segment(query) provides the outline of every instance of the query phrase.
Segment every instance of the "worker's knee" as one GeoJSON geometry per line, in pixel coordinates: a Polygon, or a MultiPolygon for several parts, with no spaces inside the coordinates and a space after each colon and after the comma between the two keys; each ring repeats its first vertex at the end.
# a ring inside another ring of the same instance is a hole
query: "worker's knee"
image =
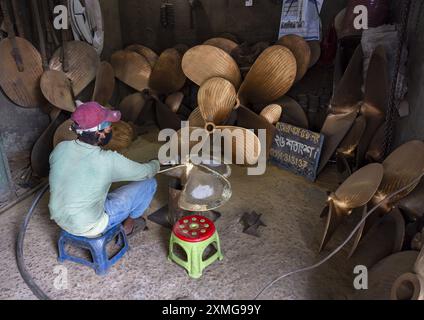
{"type": "Polygon", "coordinates": [[[142,194],[149,193],[155,193],[157,189],[157,182],[155,178],[151,178],[151,179],[144,180],[137,183],[139,192],[144,193],[142,194]]]}
{"type": "Polygon", "coordinates": [[[157,189],[157,180],[154,178],[148,180],[150,188],[153,193],[155,193],[157,189]]]}

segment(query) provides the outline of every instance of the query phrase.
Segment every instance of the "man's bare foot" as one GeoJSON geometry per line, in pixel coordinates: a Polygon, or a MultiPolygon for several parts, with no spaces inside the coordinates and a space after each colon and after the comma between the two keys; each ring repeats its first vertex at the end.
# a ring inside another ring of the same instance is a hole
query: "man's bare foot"
{"type": "Polygon", "coordinates": [[[128,235],[133,232],[135,222],[134,219],[131,218],[127,218],[123,223],[123,225],[126,235],[128,235]]]}

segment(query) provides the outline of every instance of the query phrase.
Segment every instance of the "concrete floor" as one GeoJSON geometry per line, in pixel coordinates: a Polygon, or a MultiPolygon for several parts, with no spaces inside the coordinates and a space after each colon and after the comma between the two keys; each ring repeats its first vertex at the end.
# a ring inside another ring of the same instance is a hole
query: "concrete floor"
{"type": "MultiPolygon", "coordinates": [[[[270,165],[264,176],[247,176],[244,168],[234,167],[231,179],[233,195],[230,201],[220,209],[222,216],[216,223],[221,239],[224,260],[211,265],[199,280],[191,280],[182,268],[167,260],[167,249],[170,231],[148,221],[149,230],[138,234],[129,241],[131,249],[121,261],[115,265],[106,277],[99,277],[89,268],[66,262],[68,288],[56,289],[58,267],[56,245],[59,229],[49,218],[47,207],[48,195],[43,198],[27,232],[25,244],[25,256],[28,268],[35,280],[51,298],[59,299],[252,299],[267,284],[279,275],[315,263],[319,257],[317,252],[324,225],[319,216],[326,199],[326,191],[336,186],[333,169],[325,172],[315,184],[270,165]],[[261,237],[257,238],[244,234],[238,221],[243,213],[252,210],[262,213],[266,227],[260,229],[261,237]]],[[[259,299],[345,299],[352,288],[352,268],[346,260],[346,249],[320,268],[281,280],[263,294],[259,299]]],[[[15,241],[18,229],[33,197],[0,216],[0,299],[35,299],[20,276],[15,261],[15,241]]],[[[145,161],[156,156],[159,145],[154,141],[157,133],[153,132],[137,139],[125,154],[133,160],[145,161]]],[[[158,176],[159,190],[149,211],[153,212],[167,203],[167,176],[158,176]]],[[[346,233],[343,227],[330,244],[327,250],[333,249],[346,233]]]]}

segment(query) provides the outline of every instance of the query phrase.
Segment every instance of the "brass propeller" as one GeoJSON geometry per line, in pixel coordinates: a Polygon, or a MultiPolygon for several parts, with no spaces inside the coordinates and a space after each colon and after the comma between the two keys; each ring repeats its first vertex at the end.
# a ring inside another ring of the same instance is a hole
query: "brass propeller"
{"type": "MultiPolygon", "coordinates": [[[[406,187],[419,177],[424,172],[424,142],[418,140],[414,140],[404,144],[391,153],[383,162],[384,174],[382,181],[376,193],[370,203],[369,207],[375,206],[391,194],[400,190],[406,187]]],[[[414,186],[397,195],[383,205],[362,224],[361,228],[357,233],[354,246],[352,248],[351,254],[353,254],[363,235],[368,232],[371,227],[384,215],[388,213],[398,202],[412,192],[418,184],[418,181],[414,186]]]]}
{"type": "Polygon", "coordinates": [[[302,108],[297,101],[287,96],[284,96],[273,102],[280,105],[281,105],[283,109],[281,121],[301,128],[308,129],[309,127],[309,121],[307,116],[305,112],[302,108]]]}
{"type": "Polygon", "coordinates": [[[165,103],[171,110],[172,112],[177,113],[179,110],[181,106],[182,102],[184,98],[184,94],[181,92],[176,92],[172,94],[171,94],[166,98],[165,103]]]}
{"type": "Polygon", "coordinates": [[[57,49],[50,60],[49,66],[51,70],[64,71],[67,77],[72,83],[73,91],[75,96],[79,95],[96,77],[98,68],[100,64],[100,60],[96,51],[92,46],[85,42],[79,41],[66,42],[65,50],[64,54],[62,48],[57,49]],[[62,59],[62,55],[66,55],[67,60],[66,62],[68,70],[63,70],[62,59]]]}
{"type": "Polygon", "coordinates": [[[135,44],[127,47],[126,50],[133,51],[143,56],[149,63],[152,69],[154,67],[159,57],[154,51],[147,47],[142,45],[136,44],[135,44]]]}
{"type": "Polygon", "coordinates": [[[388,103],[389,89],[388,65],[385,50],[383,46],[379,46],[375,50],[371,58],[366,79],[364,101],[361,107],[361,113],[366,119],[367,125],[359,146],[358,152],[359,162],[362,162],[373,138],[377,130],[383,123],[385,119],[385,111],[388,103]]]}
{"type": "Polygon", "coordinates": [[[203,43],[205,45],[209,45],[214,46],[223,50],[229,54],[236,48],[238,47],[238,44],[235,42],[231,40],[224,38],[219,37],[215,38],[212,38],[203,43]]]}
{"type": "Polygon", "coordinates": [[[282,115],[282,107],[278,104],[270,104],[261,111],[260,116],[261,116],[265,119],[271,124],[275,125],[280,119],[282,115]]]}
{"type": "Polygon", "coordinates": [[[303,78],[309,68],[311,60],[311,49],[307,42],[303,38],[297,35],[291,34],[290,35],[286,35],[282,37],[278,40],[276,44],[283,46],[287,48],[292,52],[296,59],[297,66],[297,70],[296,81],[297,82],[303,78]]]}
{"type": "Polygon", "coordinates": [[[243,105],[252,104],[268,104],[286,94],[293,84],[295,80],[297,71],[296,60],[294,56],[290,50],[280,45],[275,45],[266,49],[257,59],[248,73],[238,92],[239,97],[243,105]]]}
{"type": "Polygon", "coordinates": [[[122,120],[127,122],[131,122],[135,123],[139,116],[146,102],[143,95],[142,94],[137,92],[126,97],[122,100],[118,108],[120,110],[121,114],[122,120]]]}
{"type": "Polygon", "coordinates": [[[69,141],[76,140],[78,135],[71,130],[71,125],[73,124],[73,120],[69,119],[68,119],[59,126],[56,130],[53,137],[53,146],[54,148],[60,143],[64,141],[69,141]]]}
{"type": "Polygon", "coordinates": [[[350,176],[357,166],[357,149],[366,127],[366,121],[365,117],[361,115],[355,119],[355,121],[352,127],[340,144],[337,150],[336,155],[337,166],[339,173],[346,173],[350,176]]]}
{"type": "Polygon", "coordinates": [[[232,83],[227,80],[222,78],[214,77],[203,83],[198,92],[198,104],[200,113],[205,122],[211,122],[218,125],[223,123],[229,116],[233,109],[237,108],[239,104],[236,91],[232,83]]]}
{"type": "Polygon", "coordinates": [[[343,139],[351,128],[357,116],[357,111],[354,110],[349,113],[345,114],[329,114],[323,125],[321,132],[325,137],[324,144],[322,151],[318,172],[319,173],[323,170],[325,166],[332,156],[343,139]]]}
{"type": "Polygon", "coordinates": [[[330,195],[328,200],[329,210],[325,229],[319,250],[322,251],[338,227],[345,218],[346,216],[350,215],[353,209],[365,206],[371,199],[377,190],[383,177],[383,166],[380,164],[370,164],[357,171],[346,180],[335,192],[330,195]]]}
{"type": "Polygon", "coordinates": [[[335,89],[330,105],[330,113],[346,113],[359,109],[358,103],[363,100],[362,86],[363,84],[363,54],[362,47],[359,45],[355,51],[340,81],[335,89]]]}
{"type": "Polygon", "coordinates": [[[95,88],[92,96],[92,100],[97,102],[102,105],[107,105],[112,97],[115,86],[115,76],[113,68],[111,64],[105,61],[102,61],[98,69],[96,77],[95,88]]]}
{"type": "Polygon", "coordinates": [[[154,90],[161,94],[170,94],[178,91],[184,86],[186,79],[181,67],[182,58],[179,52],[175,48],[171,48],[165,50],[160,56],[153,68],[150,76],[149,83],[149,87],[154,90]]]}
{"type": "Polygon", "coordinates": [[[118,79],[124,83],[140,92],[148,88],[149,81],[152,69],[149,63],[145,57],[135,52],[127,50],[121,50],[114,53],[111,58],[111,63],[114,69],[115,75],[118,79]]]}
{"type": "Polygon", "coordinates": [[[235,88],[239,88],[241,81],[241,74],[236,62],[234,60],[228,53],[221,49],[210,45],[198,45],[188,50],[184,55],[182,61],[182,68],[186,76],[195,83],[200,86],[209,79],[215,77],[221,77],[231,82],[235,88]]]}
{"type": "Polygon", "coordinates": [[[133,140],[134,134],[133,128],[127,123],[123,121],[120,121],[112,124],[113,135],[111,140],[103,149],[107,150],[111,150],[120,152],[124,149],[128,148],[131,144],[133,140]]]}

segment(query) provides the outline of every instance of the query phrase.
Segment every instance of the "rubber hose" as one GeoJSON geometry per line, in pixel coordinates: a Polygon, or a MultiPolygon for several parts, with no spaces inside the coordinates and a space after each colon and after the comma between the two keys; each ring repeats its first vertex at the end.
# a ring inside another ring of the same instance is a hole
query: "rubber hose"
{"type": "Polygon", "coordinates": [[[16,255],[17,265],[20,273],[23,279],[27,285],[36,297],[41,300],[51,300],[48,296],[35,282],[33,278],[28,271],[25,264],[24,256],[23,251],[25,236],[29,223],[34,213],[35,209],[43,196],[49,188],[48,182],[39,192],[35,198],[20,228],[17,239],[16,246],[16,255]]]}

